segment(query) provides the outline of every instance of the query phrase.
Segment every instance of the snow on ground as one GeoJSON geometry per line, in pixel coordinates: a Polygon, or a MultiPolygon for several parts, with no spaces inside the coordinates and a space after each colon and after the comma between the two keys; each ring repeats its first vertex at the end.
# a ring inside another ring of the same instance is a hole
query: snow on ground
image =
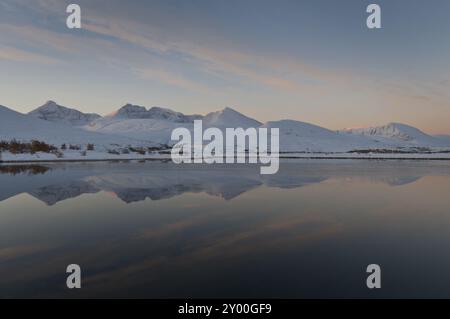
{"type": "Polygon", "coordinates": [[[149,139],[156,144],[164,144],[168,145],[173,144],[170,139],[171,137],[171,132],[178,127],[185,127],[192,130],[194,124],[188,123],[184,123],[172,122],[167,120],[145,119],[131,119],[103,118],[84,127],[85,130],[92,132],[100,133],[108,135],[113,135],[125,137],[133,139],[144,140],[149,139]]]}
{"type": "Polygon", "coordinates": [[[145,155],[137,153],[121,154],[113,154],[97,151],[87,151],[85,154],[80,151],[65,151],[62,157],[59,157],[54,154],[48,153],[38,152],[34,154],[13,154],[9,152],[4,152],[0,154],[0,162],[27,162],[56,161],[86,161],[109,160],[130,160],[153,159],[159,159],[170,158],[170,155],[165,155],[157,153],[145,154],[145,155]]]}

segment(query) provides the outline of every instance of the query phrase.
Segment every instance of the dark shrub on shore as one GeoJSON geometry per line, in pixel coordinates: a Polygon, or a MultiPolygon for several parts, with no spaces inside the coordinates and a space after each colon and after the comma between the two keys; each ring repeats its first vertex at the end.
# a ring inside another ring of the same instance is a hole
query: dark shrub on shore
{"type": "Polygon", "coordinates": [[[57,148],[55,146],[47,144],[46,143],[34,140],[33,140],[31,144],[31,153],[42,152],[49,153],[57,150],[57,148]]]}
{"type": "Polygon", "coordinates": [[[132,152],[137,153],[141,155],[145,155],[146,154],[146,150],[142,148],[129,147],[129,150],[132,152]]]}
{"type": "Polygon", "coordinates": [[[77,145],[69,145],[69,149],[72,150],[77,150],[77,151],[81,150],[81,146],[77,145]]]}
{"type": "Polygon", "coordinates": [[[15,140],[9,141],[11,142],[3,141],[0,142],[0,151],[8,151],[14,154],[18,154],[29,153],[34,154],[38,152],[53,153],[57,151],[57,149],[55,146],[47,144],[44,142],[34,140],[30,143],[24,142],[20,142],[15,140]]]}

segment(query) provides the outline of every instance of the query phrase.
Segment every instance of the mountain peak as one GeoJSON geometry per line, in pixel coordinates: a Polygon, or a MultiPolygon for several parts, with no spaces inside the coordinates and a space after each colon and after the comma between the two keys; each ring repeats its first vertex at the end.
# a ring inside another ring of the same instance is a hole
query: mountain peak
{"type": "Polygon", "coordinates": [[[192,120],[202,118],[198,115],[184,115],[183,113],[177,112],[167,108],[159,107],[155,106],[148,109],[146,107],[135,105],[128,103],[110,116],[114,118],[137,119],[148,119],[163,120],[180,123],[184,123],[193,122],[192,120]]]}
{"type": "Polygon", "coordinates": [[[52,100],[48,100],[43,106],[57,106],[57,103],[56,102],[52,100]]]}
{"type": "Polygon", "coordinates": [[[88,124],[97,119],[101,116],[97,114],[83,113],[75,109],[70,108],[59,105],[54,101],[50,100],[43,105],[28,113],[28,115],[33,117],[52,122],[56,122],[76,126],[82,126],[88,124]]]}
{"type": "Polygon", "coordinates": [[[244,115],[235,109],[231,107],[228,107],[228,106],[224,108],[220,111],[218,111],[219,113],[226,114],[237,114],[242,116],[246,116],[244,115]]]}
{"type": "Polygon", "coordinates": [[[257,127],[261,126],[262,123],[256,120],[246,116],[230,107],[225,107],[223,110],[210,113],[205,116],[203,120],[205,125],[213,127],[213,126],[222,127],[240,127],[244,128],[257,127]]]}
{"type": "Polygon", "coordinates": [[[133,103],[127,103],[116,111],[107,116],[109,118],[117,118],[134,119],[145,118],[145,113],[146,115],[147,110],[145,107],[132,104],[133,103]]]}
{"type": "Polygon", "coordinates": [[[230,107],[226,106],[228,107],[226,107],[221,111],[226,112],[233,112],[240,113],[238,112],[234,109],[235,108],[230,107]]]}

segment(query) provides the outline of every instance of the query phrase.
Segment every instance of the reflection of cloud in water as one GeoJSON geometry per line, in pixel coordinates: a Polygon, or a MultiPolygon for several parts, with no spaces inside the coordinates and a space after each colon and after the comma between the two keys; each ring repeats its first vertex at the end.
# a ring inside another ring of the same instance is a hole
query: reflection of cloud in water
{"type": "MultiPolygon", "coordinates": [[[[89,242],[89,246],[68,246],[63,252],[49,248],[48,252],[43,252],[45,260],[34,262],[32,268],[28,267],[29,262],[23,262],[18,265],[13,263],[6,265],[4,269],[12,274],[0,280],[1,287],[10,290],[13,284],[20,289],[41,282],[51,282],[64,266],[76,260],[80,265],[89,265],[83,276],[83,284],[85,288],[80,291],[84,297],[95,296],[119,296],[130,289],[129,293],[134,296],[160,297],[165,295],[165,286],[169,290],[177,285],[176,277],[185,275],[185,271],[196,273],[204,271],[205,279],[209,276],[210,266],[228,262],[253,255],[263,255],[268,251],[280,252],[298,249],[313,242],[334,236],[341,231],[341,223],[336,217],[314,212],[303,212],[283,214],[273,214],[256,211],[241,213],[227,210],[219,212],[202,211],[198,213],[171,217],[168,222],[148,223],[131,233],[125,233],[119,237],[105,238],[101,240],[89,242]],[[217,222],[226,223],[226,227],[215,228],[217,222]],[[15,266],[15,271],[10,271],[9,267],[15,266]]],[[[68,294],[67,290],[45,293],[41,297],[54,297],[55,293],[61,295],[68,294]]],[[[33,290],[22,289],[28,294],[35,297],[33,290]]]]}

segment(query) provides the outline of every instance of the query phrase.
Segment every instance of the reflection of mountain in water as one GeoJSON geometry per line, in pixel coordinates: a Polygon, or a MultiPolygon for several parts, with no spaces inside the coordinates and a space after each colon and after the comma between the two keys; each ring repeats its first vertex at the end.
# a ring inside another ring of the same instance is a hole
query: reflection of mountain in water
{"type": "Polygon", "coordinates": [[[272,177],[265,179],[265,183],[267,186],[274,187],[290,189],[305,186],[311,184],[319,183],[324,181],[329,178],[325,176],[297,176],[282,174],[284,175],[276,175],[272,177]]]}
{"type": "Polygon", "coordinates": [[[234,198],[245,192],[262,184],[257,175],[231,174],[227,174],[223,171],[207,170],[209,171],[197,170],[175,171],[168,170],[164,171],[154,171],[150,173],[142,172],[139,176],[127,174],[113,174],[106,176],[101,176],[89,177],[87,180],[98,188],[116,193],[118,197],[127,203],[144,200],[147,198],[154,200],[166,199],[189,192],[194,193],[204,192],[210,195],[219,197],[229,200],[234,198]]]}
{"type": "Polygon", "coordinates": [[[14,176],[9,168],[0,171],[10,173],[0,174],[0,201],[7,199],[21,193],[27,193],[49,205],[85,194],[103,191],[114,192],[123,202],[130,203],[147,199],[156,200],[166,199],[186,193],[204,193],[230,200],[252,189],[262,186],[281,188],[296,188],[322,182],[331,178],[353,178],[362,179],[372,182],[379,182],[392,186],[399,186],[415,182],[423,176],[434,174],[438,170],[440,174],[448,174],[450,170],[448,164],[427,165],[419,162],[398,163],[394,162],[340,161],[302,161],[283,163],[277,175],[260,175],[258,167],[254,165],[216,166],[203,165],[189,166],[178,166],[171,163],[161,163],[157,162],[145,163],[132,162],[126,163],[55,164],[38,170],[39,174],[33,175],[18,167],[14,167],[14,176]]]}
{"type": "Polygon", "coordinates": [[[87,182],[83,181],[72,181],[70,182],[56,185],[52,185],[38,188],[38,189],[28,192],[29,194],[51,206],[61,201],[79,196],[79,195],[89,193],[95,193],[101,190],[87,182]]]}

